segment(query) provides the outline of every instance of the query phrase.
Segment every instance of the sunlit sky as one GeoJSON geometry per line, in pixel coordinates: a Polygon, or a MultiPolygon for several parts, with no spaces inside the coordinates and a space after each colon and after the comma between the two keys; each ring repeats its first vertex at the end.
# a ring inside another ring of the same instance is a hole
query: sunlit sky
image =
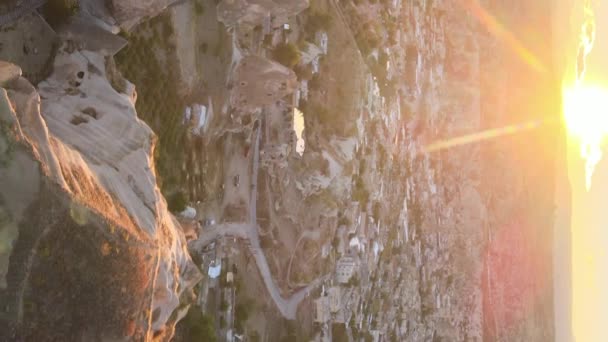
{"type": "MultiPolygon", "coordinates": [[[[573,297],[573,326],[575,338],[579,342],[600,342],[608,341],[608,256],[606,252],[608,245],[608,153],[604,147],[604,157],[597,167],[593,176],[591,189],[587,193],[585,186],[584,164],[580,157],[578,141],[570,136],[568,153],[569,165],[569,176],[572,188],[573,297]]],[[[585,83],[608,87],[608,9],[605,5],[601,8],[596,8],[597,39],[588,60],[585,83]]],[[[603,105],[608,114],[608,97],[603,105]]]]}

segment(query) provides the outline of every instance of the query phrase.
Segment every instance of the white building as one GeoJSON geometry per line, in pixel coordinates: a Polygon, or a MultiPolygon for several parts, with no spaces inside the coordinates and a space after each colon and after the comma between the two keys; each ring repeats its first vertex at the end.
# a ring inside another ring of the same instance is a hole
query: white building
{"type": "Polygon", "coordinates": [[[346,256],[339,259],[336,268],[336,277],[338,282],[342,284],[347,283],[354,273],[356,265],[356,260],[352,257],[346,256]]]}
{"type": "Polygon", "coordinates": [[[319,56],[317,56],[311,61],[312,69],[313,74],[315,74],[319,72],[320,68],[320,60],[319,56]]]}
{"type": "Polygon", "coordinates": [[[314,301],[316,310],[315,309],[314,321],[317,323],[324,323],[328,322],[331,317],[330,308],[330,299],[326,296],[322,296],[314,301]]]}
{"type": "Polygon", "coordinates": [[[303,134],[305,128],[305,124],[303,114],[298,108],[294,108],[293,128],[296,134],[297,139],[295,151],[301,156],[303,155],[305,148],[305,140],[303,134]]]}
{"type": "Polygon", "coordinates": [[[307,101],[308,99],[308,95],[309,91],[308,86],[308,80],[302,80],[300,83],[301,99],[307,101]]]}
{"type": "Polygon", "coordinates": [[[341,294],[340,287],[334,286],[329,289],[328,293],[329,303],[329,307],[331,312],[334,313],[338,312],[341,308],[341,294]]]}
{"type": "Polygon", "coordinates": [[[212,279],[218,278],[221,273],[221,265],[222,267],[221,261],[217,260],[213,261],[212,261],[208,269],[208,276],[212,279]]]}
{"type": "Polygon", "coordinates": [[[328,52],[328,34],[325,32],[317,32],[315,36],[316,41],[318,45],[322,52],[326,55],[328,52]]]}

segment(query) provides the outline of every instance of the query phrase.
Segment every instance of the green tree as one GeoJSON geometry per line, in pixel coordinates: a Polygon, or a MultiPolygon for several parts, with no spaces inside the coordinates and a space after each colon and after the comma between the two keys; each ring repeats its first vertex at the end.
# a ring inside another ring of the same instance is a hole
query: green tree
{"type": "Polygon", "coordinates": [[[331,16],[326,13],[314,12],[308,16],[307,29],[308,33],[313,33],[317,31],[324,30],[328,30],[331,23],[331,16]]]}
{"type": "Polygon", "coordinates": [[[194,8],[195,14],[200,15],[198,16],[203,15],[205,10],[203,5],[200,0],[196,0],[195,2],[194,0],[194,8]]]}
{"type": "Polygon", "coordinates": [[[178,191],[178,192],[172,195],[167,199],[168,203],[168,209],[172,212],[179,212],[183,211],[186,207],[188,200],[187,196],[184,192],[180,191],[178,191]]]}
{"type": "Polygon", "coordinates": [[[244,298],[243,300],[237,302],[235,309],[235,330],[241,334],[244,330],[244,325],[253,309],[253,304],[249,299],[244,298]]]}
{"type": "Polygon", "coordinates": [[[308,64],[309,65],[300,66],[296,66],[294,70],[299,80],[312,80],[314,75],[313,73],[312,66],[308,64]]]}
{"type": "Polygon", "coordinates": [[[375,202],[372,209],[373,211],[373,216],[377,222],[380,218],[380,214],[381,209],[380,204],[379,202],[375,202]]]}
{"type": "Polygon", "coordinates": [[[180,324],[184,324],[186,327],[185,341],[201,341],[216,342],[216,333],[213,320],[211,317],[203,314],[200,307],[196,306],[191,306],[187,315],[180,324]]]}
{"type": "Polygon", "coordinates": [[[42,10],[45,18],[50,25],[54,27],[62,24],[68,21],[69,18],[73,16],[78,12],[79,8],[79,0],[49,0],[44,6],[42,10]]]}
{"type": "Polygon", "coordinates": [[[257,331],[253,331],[253,332],[249,334],[249,341],[254,342],[260,342],[260,337],[258,332],[257,331]]]}
{"type": "Polygon", "coordinates": [[[300,52],[297,47],[293,44],[289,43],[281,43],[274,49],[273,54],[274,58],[280,63],[287,67],[292,68],[299,63],[301,56],[300,52]]]}
{"type": "Polygon", "coordinates": [[[366,206],[369,199],[369,192],[365,187],[365,186],[361,177],[357,177],[354,190],[353,189],[352,198],[356,201],[357,201],[364,207],[366,206]]]}
{"type": "Polygon", "coordinates": [[[332,240],[331,244],[333,249],[336,250],[339,246],[339,241],[338,237],[334,237],[332,240]]]}

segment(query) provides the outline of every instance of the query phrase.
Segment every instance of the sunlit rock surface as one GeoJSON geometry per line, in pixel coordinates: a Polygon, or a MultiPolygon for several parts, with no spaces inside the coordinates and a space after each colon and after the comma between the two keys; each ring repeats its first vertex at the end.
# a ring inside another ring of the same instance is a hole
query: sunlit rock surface
{"type": "Polygon", "coordinates": [[[175,324],[181,317],[180,309],[188,305],[192,288],[201,276],[186,250],[185,239],[174,217],[170,214],[157,186],[152,160],[155,138],[153,132],[136,115],[133,96],[116,92],[106,78],[103,56],[83,51],[71,53],[60,52],[56,59],[53,74],[39,85],[39,93],[12,65],[2,64],[2,89],[0,96],[0,235],[8,237],[9,244],[0,246],[0,302],[5,303],[0,320],[0,340],[89,340],[96,338],[115,341],[119,340],[170,339],[175,324]]]}

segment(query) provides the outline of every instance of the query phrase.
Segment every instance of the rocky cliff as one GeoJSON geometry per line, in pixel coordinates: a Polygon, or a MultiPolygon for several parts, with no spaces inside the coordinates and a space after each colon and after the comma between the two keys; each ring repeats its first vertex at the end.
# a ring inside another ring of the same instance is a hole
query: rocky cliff
{"type": "Polygon", "coordinates": [[[0,225],[0,235],[7,238],[0,248],[0,302],[4,303],[0,315],[0,340],[120,340],[170,340],[175,324],[186,313],[192,288],[201,276],[187,252],[184,236],[157,187],[152,157],[156,138],[150,128],[137,118],[134,106],[135,96],[132,86],[120,87],[132,93],[117,92],[106,78],[105,57],[93,52],[63,49],[56,55],[53,74],[36,89],[22,76],[19,68],[6,62],[0,65],[0,225]]]}

